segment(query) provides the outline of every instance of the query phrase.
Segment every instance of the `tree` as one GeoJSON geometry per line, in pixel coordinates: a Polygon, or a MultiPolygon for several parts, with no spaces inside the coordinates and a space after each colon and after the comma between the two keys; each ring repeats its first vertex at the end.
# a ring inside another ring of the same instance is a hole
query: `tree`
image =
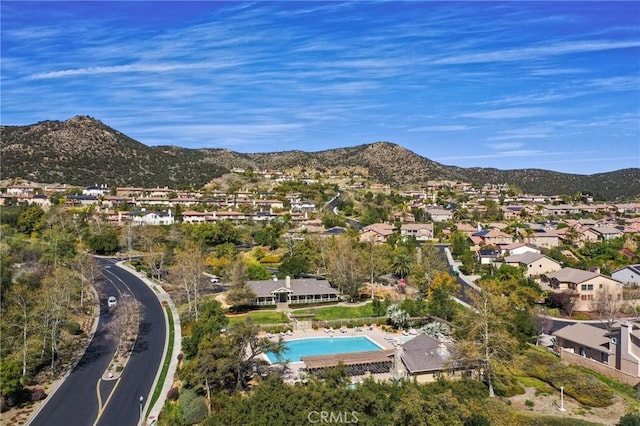
{"type": "Polygon", "coordinates": [[[197,319],[201,288],[205,279],[203,273],[205,269],[205,258],[200,244],[194,241],[188,240],[178,249],[175,260],[174,281],[183,289],[187,299],[188,311],[188,315],[197,319]]]}
{"type": "Polygon", "coordinates": [[[247,274],[249,280],[269,280],[272,276],[271,272],[267,271],[266,267],[258,263],[250,263],[247,267],[247,274]]]}
{"type": "Polygon", "coordinates": [[[364,262],[364,257],[359,255],[355,248],[356,244],[347,235],[342,237],[332,238],[328,250],[327,258],[329,277],[330,282],[335,285],[345,294],[349,296],[352,301],[358,299],[360,294],[359,290],[366,278],[368,262],[364,262]]]}
{"type": "Polygon", "coordinates": [[[42,353],[44,354],[48,349],[50,354],[50,364],[51,370],[55,372],[55,362],[58,352],[59,332],[61,326],[69,314],[68,309],[70,300],[69,287],[69,271],[60,267],[58,267],[53,270],[52,274],[45,277],[42,282],[43,296],[43,301],[42,305],[38,306],[38,312],[41,320],[43,341],[42,353]]]}
{"type": "Polygon", "coordinates": [[[417,262],[412,268],[410,281],[415,288],[416,286],[422,295],[426,295],[436,275],[442,272],[447,271],[448,267],[444,254],[438,249],[431,245],[427,245],[417,249],[417,262]]]}
{"type": "Polygon", "coordinates": [[[206,336],[216,336],[220,334],[221,330],[227,326],[228,320],[225,315],[225,311],[220,303],[215,298],[202,302],[199,310],[200,314],[198,320],[194,320],[190,321],[185,324],[190,326],[191,333],[183,338],[183,349],[187,358],[190,358],[196,355],[201,342],[206,336]]]}
{"type": "Polygon", "coordinates": [[[44,210],[40,206],[36,205],[33,205],[26,208],[19,213],[16,224],[19,231],[28,234],[38,230],[43,224],[43,221],[45,214],[44,210]]]}
{"type": "Polygon", "coordinates": [[[85,291],[85,287],[93,287],[98,268],[94,257],[85,252],[81,252],[75,257],[74,268],[80,278],[80,307],[84,307],[85,291]]]}
{"type": "Polygon", "coordinates": [[[573,310],[579,297],[579,292],[567,289],[561,292],[555,292],[551,293],[547,302],[551,307],[558,307],[562,309],[568,316],[572,316],[573,310]]]}
{"type": "Polygon", "coordinates": [[[536,333],[536,346],[539,346],[540,337],[548,332],[552,324],[552,322],[545,309],[539,307],[534,308],[533,313],[535,319],[536,333]]]}
{"type": "Polygon", "coordinates": [[[304,273],[308,271],[309,266],[308,262],[306,258],[302,256],[297,254],[291,255],[286,255],[278,268],[278,275],[281,279],[287,276],[294,277],[299,277],[304,273]]]}
{"type": "Polygon", "coordinates": [[[394,274],[400,278],[405,278],[411,272],[412,266],[412,259],[409,254],[404,252],[400,252],[393,257],[392,264],[392,270],[394,274]]]}
{"type": "Polygon", "coordinates": [[[455,231],[451,236],[452,246],[452,250],[451,250],[453,257],[461,257],[464,253],[469,251],[469,247],[467,243],[467,237],[465,233],[459,231],[455,231]]]}
{"type": "Polygon", "coordinates": [[[397,304],[392,304],[387,307],[386,315],[388,320],[397,328],[404,328],[407,324],[407,322],[409,317],[407,313],[397,304]]]}
{"type": "Polygon", "coordinates": [[[20,328],[20,332],[22,344],[22,376],[27,375],[27,365],[29,349],[29,342],[36,329],[36,314],[35,307],[40,298],[39,287],[32,284],[32,278],[26,277],[13,285],[10,292],[4,295],[5,300],[8,302],[7,307],[6,318],[20,328]]]}
{"type": "Polygon", "coordinates": [[[95,254],[102,255],[111,254],[117,251],[119,247],[119,234],[116,228],[108,227],[98,232],[93,233],[88,236],[86,240],[87,245],[95,254]]]}
{"type": "Polygon", "coordinates": [[[260,375],[267,372],[270,364],[261,356],[269,351],[281,358],[285,348],[283,340],[273,341],[265,337],[258,337],[259,328],[253,324],[250,319],[246,321],[235,325],[227,333],[216,335],[210,335],[201,342],[198,353],[194,363],[199,372],[198,379],[203,381],[208,394],[212,389],[229,391],[246,389],[248,382],[255,374],[260,375]]]}
{"type": "Polygon", "coordinates": [[[5,357],[0,364],[0,395],[6,397],[14,395],[18,393],[22,390],[22,384],[20,380],[20,368],[17,363],[5,357]]]}
{"type": "Polygon", "coordinates": [[[622,301],[620,296],[613,294],[605,286],[605,288],[597,290],[594,299],[591,303],[591,310],[597,314],[599,318],[606,322],[607,329],[611,330],[612,325],[616,322],[619,317],[621,306],[622,308],[622,301]]]}
{"type": "Polygon", "coordinates": [[[513,317],[514,311],[507,298],[502,295],[494,282],[487,282],[482,291],[468,291],[467,295],[471,298],[473,308],[462,311],[461,318],[462,325],[458,342],[458,352],[456,356],[462,362],[473,362],[481,360],[484,371],[484,378],[487,385],[490,397],[495,397],[494,385],[496,365],[509,362],[512,358],[515,350],[518,346],[510,331],[511,325],[509,320],[513,317]]]}
{"type": "Polygon", "coordinates": [[[447,320],[453,319],[457,309],[457,302],[452,298],[460,292],[460,287],[455,278],[446,272],[440,272],[435,276],[432,284],[429,288],[427,295],[428,301],[428,309],[431,314],[440,318],[447,320]]]}
{"type": "Polygon", "coordinates": [[[247,282],[248,275],[247,277],[246,265],[240,254],[238,255],[231,265],[228,280],[231,286],[226,295],[226,302],[236,308],[238,308],[250,305],[255,301],[256,295],[247,282]]]}

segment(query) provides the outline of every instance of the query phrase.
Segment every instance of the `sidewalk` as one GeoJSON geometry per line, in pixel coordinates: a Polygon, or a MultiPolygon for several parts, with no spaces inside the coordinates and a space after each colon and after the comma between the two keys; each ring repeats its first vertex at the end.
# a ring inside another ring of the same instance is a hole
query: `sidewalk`
{"type": "Polygon", "coordinates": [[[130,272],[143,281],[156,295],[160,304],[168,306],[173,317],[174,328],[173,347],[173,352],[169,354],[170,358],[169,368],[157,400],[152,407],[149,407],[150,400],[159,381],[163,365],[167,355],[167,351],[169,344],[169,322],[165,312],[166,337],[162,361],[157,372],[150,394],[146,396],[144,411],[148,415],[144,424],[151,425],[156,422],[166,400],[166,395],[171,388],[173,383],[178,364],[178,355],[181,351],[181,341],[182,343],[180,320],[177,309],[171,298],[163,288],[146,277],[146,274],[138,272],[133,268],[125,264],[125,261],[120,261],[116,265],[130,272]]]}

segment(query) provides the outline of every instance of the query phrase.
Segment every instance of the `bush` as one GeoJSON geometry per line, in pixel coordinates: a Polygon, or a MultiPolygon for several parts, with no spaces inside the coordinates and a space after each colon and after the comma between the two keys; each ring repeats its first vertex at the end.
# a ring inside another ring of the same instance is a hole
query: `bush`
{"type": "Polygon", "coordinates": [[[43,388],[39,387],[37,387],[31,390],[31,401],[36,402],[34,401],[39,401],[45,399],[47,395],[46,394],[43,388]]]}
{"type": "Polygon", "coordinates": [[[620,418],[619,425],[622,426],[640,426],[640,413],[628,413],[626,414],[620,418]]]}
{"type": "Polygon", "coordinates": [[[592,407],[605,407],[611,405],[613,397],[611,390],[604,384],[592,376],[582,372],[579,368],[573,367],[568,367],[560,363],[559,360],[552,355],[533,350],[530,350],[525,353],[521,368],[525,373],[548,383],[557,389],[564,385],[564,390],[567,395],[572,397],[582,404],[592,407]]]}
{"type": "Polygon", "coordinates": [[[526,406],[531,409],[535,406],[535,405],[534,401],[527,399],[525,402],[525,406],[526,406]]]}
{"type": "Polygon", "coordinates": [[[580,312],[574,312],[572,319],[583,321],[581,320],[591,320],[591,317],[587,314],[580,312]]]}
{"type": "Polygon", "coordinates": [[[190,425],[199,423],[203,421],[207,415],[207,409],[205,401],[203,397],[198,395],[193,389],[189,389],[183,388],[182,392],[180,392],[179,400],[183,412],[185,424],[190,425]]]}
{"type": "Polygon", "coordinates": [[[175,401],[179,399],[180,393],[180,392],[178,388],[174,386],[167,392],[167,399],[171,401],[175,401]]]}
{"type": "Polygon", "coordinates": [[[471,417],[466,420],[464,424],[466,426],[490,426],[490,422],[488,418],[483,415],[477,413],[473,413],[471,417]]]}
{"type": "Polygon", "coordinates": [[[78,335],[82,333],[81,325],[79,323],[72,321],[70,321],[65,324],[65,328],[68,333],[72,335],[78,335]]]}

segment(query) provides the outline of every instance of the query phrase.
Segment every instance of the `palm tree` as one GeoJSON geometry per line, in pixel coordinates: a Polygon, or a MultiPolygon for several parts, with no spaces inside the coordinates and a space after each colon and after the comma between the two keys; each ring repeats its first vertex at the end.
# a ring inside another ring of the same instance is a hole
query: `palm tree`
{"type": "Polygon", "coordinates": [[[412,258],[406,253],[399,253],[393,257],[392,264],[392,270],[395,275],[401,278],[405,278],[411,272],[412,266],[412,258]]]}

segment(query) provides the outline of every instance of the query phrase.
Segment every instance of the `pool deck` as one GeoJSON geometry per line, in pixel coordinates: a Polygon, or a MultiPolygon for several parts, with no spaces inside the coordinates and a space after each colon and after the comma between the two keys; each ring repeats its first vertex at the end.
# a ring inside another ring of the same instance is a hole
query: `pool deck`
{"type": "MultiPolygon", "coordinates": [[[[277,337],[282,336],[284,341],[306,338],[317,337],[352,337],[365,336],[373,341],[384,350],[396,349],[398,345],[402,343],[402,339],[409,336],[400,332],[393,333],[383,331],[378,327],[374,326],[370,328],[368,327],[333,329],[326,331],[322,329],[314,330],[315,329],[297,330],[287,333],[273,334],[263,333],[261,334],[268,337],[277,337]]],[[[290,362],[288,365],[288,372],[284,379],[289,382],[295,382],[300,381],[299,373],[301,368],[305,367],[305,363],[301,362],[290,362]]],[[[388,380],[392,375],[391,373],[373,374],[372,377],[376,380],[388,380]]],[[[360,376],[352,377],[352,382],[360,382],[363,378],[360,376]]]]}

